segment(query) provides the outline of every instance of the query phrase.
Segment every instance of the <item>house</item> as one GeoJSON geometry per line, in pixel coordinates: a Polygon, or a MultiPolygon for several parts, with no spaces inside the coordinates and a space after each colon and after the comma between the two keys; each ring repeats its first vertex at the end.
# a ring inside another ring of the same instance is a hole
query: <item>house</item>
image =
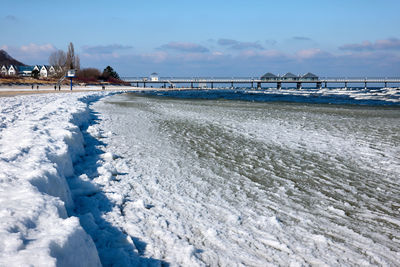
{"type": "Polygon", "coordinates": [[[2,66],[0,70],[0,75],[4,76],[8,75],[8,70],[7,66],[3,65],[2,66]]]}
{"type": "Polygon", "coordinates": [[[289,73],[286,73],[283,77],[282,75],[282,80],[299,80],[299,77],[298,76],[293,74],[294,73],[287,72],[289,73]]]}
{"type": "Polygon", "coordinates": [[[312,81],[316,81],[320,78],[318,76],[312,73],[309,72],[305,74],[300,78],[303,80],[312,81]]]}
{"type": "Polygon", "coordinates": [[[13,76],[17,75],[18,71],[16,67],[17,66],[11,65],[10,65],[8,69],[8,71],[7,75],[12,76],[13,76]]]}
{"type": "Polygon", "coordinates": [[[48,70],[49,76],[51,76],[55,75],[56,71],[55,67],[50,65],[49,67],[48,65],[48,70]]]}
{"type": "Polygon", "coordinates": [[[154,74],[153,72],[150,76],[150,81],[159,81],[159,79],[158,74],[154,72],[154,74]]]}
{"type": "Polygon", "coordinates": [[[261,80],[271,81],[275,81],[279,79],[279,77],[269,72],[265,74],[261,77],[261,80]]]}
{"type": "Polygon", "coordinates": [[[45,78],[52,76],[56,73],[54,66],[44,65],[40,67],[40,77],[45,78]]]}
{"type": "Polygon", "coordinates": [[[49,75],[48,67],[46,65],[42,65],[44,66],[41,66],[40,71],[40,77],[45,78],[47,78],[49,75]]]}

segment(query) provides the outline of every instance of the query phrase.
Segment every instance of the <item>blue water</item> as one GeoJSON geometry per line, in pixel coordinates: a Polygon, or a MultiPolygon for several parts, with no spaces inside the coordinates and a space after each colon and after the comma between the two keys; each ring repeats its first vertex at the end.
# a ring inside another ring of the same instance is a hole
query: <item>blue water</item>
{"type": "Polygon", "coordinates": [[[325,90],[309,89],[304,89],[300,91],[292,90],[263,90],[233,89],[201,90],[149,91],[142,91],[141,94],[163,97],[183,99],[203,99],[214,100],[218,99],[231,100],[252,101],[257,102],[284,102],[301,103],[324,104],[353,105],[382,106],[400,106],[400,89],[370,88],[366,90],[363,88],[354,88],[350,90],[338,89],[325,90]]]}

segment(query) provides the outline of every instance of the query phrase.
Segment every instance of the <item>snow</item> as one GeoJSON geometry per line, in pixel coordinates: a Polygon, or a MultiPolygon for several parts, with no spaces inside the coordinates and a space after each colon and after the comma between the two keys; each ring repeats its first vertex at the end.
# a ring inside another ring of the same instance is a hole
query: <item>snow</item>
{"type": "MultiPolygon", "coordinates": [[[[78,218],[74,216],[69,216],[74,206],[72,195],[66,178],[74,174],[73,164],[85,151],[83,138],[80,127],[89,121],[90,115],[87,103],[102,96],[101,93],[78,93],[62,95],[43,95],[0,98],[0,219],[0,266],[97,266],[101,265],[95,245],[91,238],[82,227],[78,218]]],[[[91,192],[96,191],[92,186],[81,186],[80,190],[91,192]]]]}
{"type": "MultiPolygon", "coordinates": [[[[344,116],[345,110],[322,107],[272,106],[265,108],[264,104],[252,103],[209,102],[203,103],[134,97],[106,92],[81,92],[0,98],[0,266],[160,266],[164,264],[175,266],[274,266],[397,265],[399,256],[397,232],[399,224],[397,204],[398,200],[399,148],[393,145],[398,139],[397,118],[385,117],[381,120],[374,118],[385,111],[350,111],[368,119],[360,122],[357,117],[344,116]]],[[[345,94],[341,89],[328,94],[345,94]]],[[[358,94],[353,97],[369,97],[358,94]]]]}
{"type": "MultiPolygon", "coordinates": [[[[360,110],[291,105],[222,101],[180,100],[120,95],[94,103],[93,107],[100,119],[90,127],[90,133],[103,142],[97,146],[105,153],[95,159],[99,163],[95,173],[86,172],[87,176],[101,188],[105,195],[115,206],[111,209],[99,208],[99,212],[106,211],[106,220],[131,236],[139,256],[162,260],[174,266],[232,266],[241,265],[250,266],[359,265],[368,266],[397,264],[399,253],[393,249],[399,246],[386,236],[396,232],[389,223],[379,224],[374,217],[378,214],[387,221],[399,222],[389,209],[397,201],[395,185],[399,172],[398,147],[393,145],[398,136],[395,118],[371,119],[385,112],[365,109],[360,110]],[[383,193],[374,193],[374,185],[379,181],[383,193]],[[371,118],[364,121],[357,116],[371,118]],[[380,211],[387,208],[387,214],[380,211]],[[347,113],[356,115],[341,115],[347,113]]],[[[104,196],[97,195],[80,200],[81,205],[99,206],[104,196]]]]}

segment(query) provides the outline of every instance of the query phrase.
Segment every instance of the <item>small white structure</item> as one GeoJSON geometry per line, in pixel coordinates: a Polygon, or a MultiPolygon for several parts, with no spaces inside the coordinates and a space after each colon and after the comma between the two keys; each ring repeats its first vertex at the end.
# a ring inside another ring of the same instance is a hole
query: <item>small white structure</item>
{"type": "Polygon", "coordinates": [[[150,81],[159,81],[159,77],[157,73],[156,74],[155,72],[151,74],[150,77],[150,81]]]}
{"type": "Polygon", "coordinates": [[[207,88],[207,83],[203,83],[199,82],[198,85],[198,87],[203,89],[207,88]]]}
{"type": "Polygon", "coordinates": [[[68,70],[66,77],[70,78],[74,78],[76,73],[74,69],[70,69],[72,70],[68,70]]]}
{"type": "Polygon", "coordinates": [[[48,74],[51,76],[53,76],[56,72],[55,68],[52,66],[48,66],[48,74]]]}
{"type": "Polygon", "coordinates": [[[43,65],[40,69],[40,77],[45,78],[47,78],[49,73],[48,74],[48,69],[46,65],[43,65]]]}
{"type": "Polygon", "coordinates": [[[13,76],[17,75],[17,70],[15,66],[13,65],[11,65],[8,70],[8,74],[9,76],[13,76]]]}
{"type": "Polygon", "coordinates": [[[8,70],[6,66],[4,65],[3,65],[0,70],[0,75],[5,76],[8,74],[8,70]]]}
{"type": "Polygon", "coordinates": [[[45,78],[52,76],[56,73],[54,66],[44,65],[40,67],[40,77],[45,78]]]}

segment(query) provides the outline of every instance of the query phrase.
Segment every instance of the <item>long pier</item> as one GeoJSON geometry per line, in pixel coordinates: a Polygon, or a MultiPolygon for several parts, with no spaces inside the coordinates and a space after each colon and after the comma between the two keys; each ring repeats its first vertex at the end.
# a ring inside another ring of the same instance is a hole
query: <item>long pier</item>
{"type": "Polygon", "coordinates": [[[315,84],[317,88],[327,88],[328,84],[337,83],[344,84],[344,88],[347,88],[349,84],[363,84],[366,89],[368,84],[384,84],[384,88],[391,84],[400,84],[400,77],[380,78],[362,78],[358,77],[350,78],[335,78],[337,77],[329,78],[307,79],[298,78],[294,79],[277,78],[271,79],[264,79],[249,77],[216,78],[204,77],[195,77],[191,78],[183,77],[161,77],[156,79],[152,79],[147,77],[124,77],[123,80],[139,87],[141,85],[145,86],[151,84],[162,84],[164,88],[169,87],[174,87],[178,84],[190,84],[190,88],[200,88],[210,86],[209,88],[213,89],[215,84],[230,84],[233,89],[235,84],[250,84],[252,89],[255,86],[260,89],[263,84],[276,84],[276,89],[281,89],[283,84],[296,84],[296,89],[301,89],[303,84],[315,84]]]}

